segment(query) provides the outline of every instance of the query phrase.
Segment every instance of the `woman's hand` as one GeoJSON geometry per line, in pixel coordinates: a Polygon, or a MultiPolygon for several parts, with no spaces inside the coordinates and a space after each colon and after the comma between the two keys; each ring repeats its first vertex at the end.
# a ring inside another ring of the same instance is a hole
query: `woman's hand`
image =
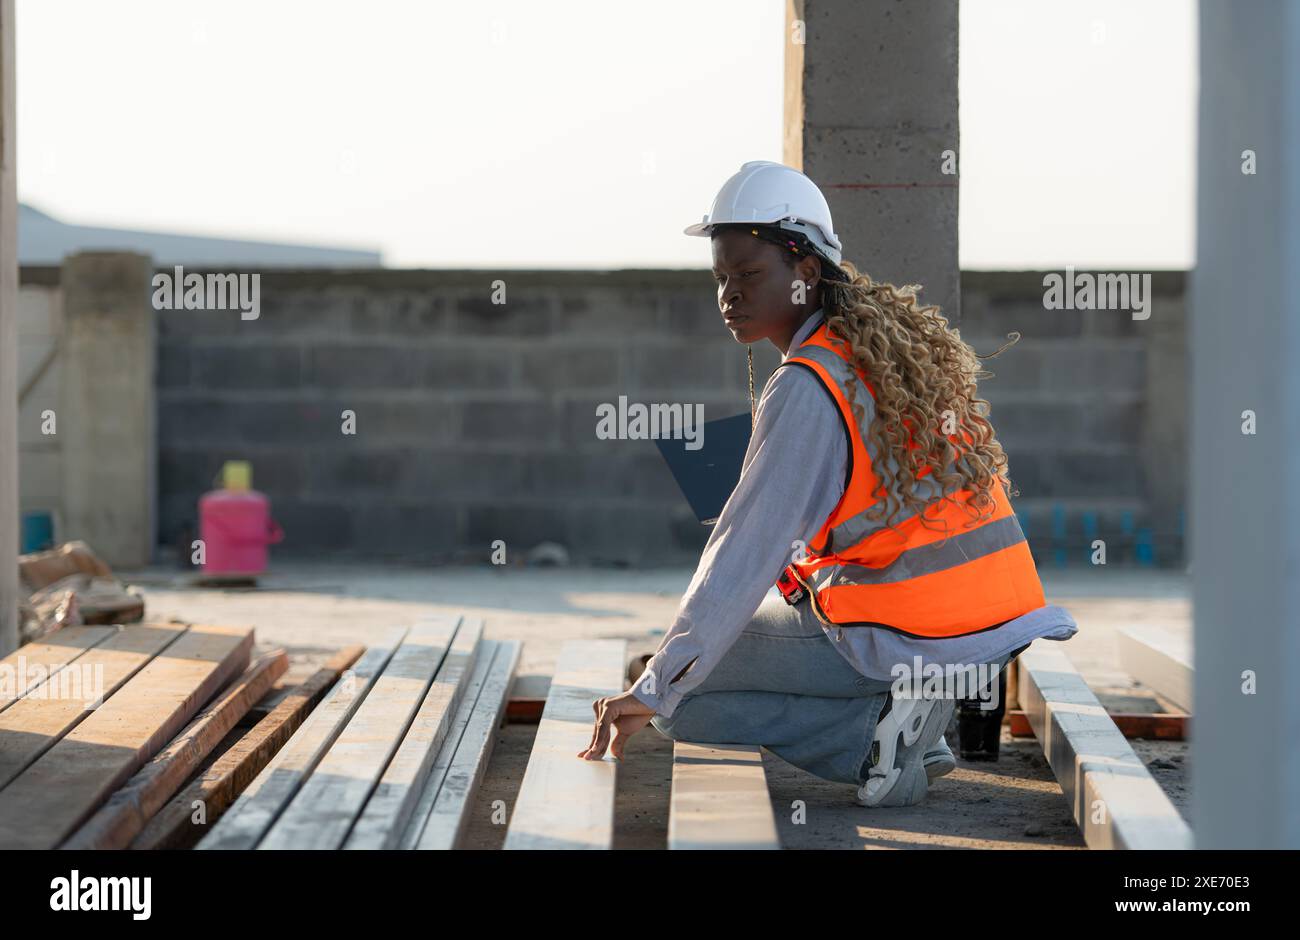
{"type": "Polygon", "coordinates": [[[576,756],[589,760],[601,760],[608,746],[614,758],[621,759],[627,739],[636,732],[644,728],[655,714],[654,710],[640,701],[629,691],[611,697],[601,698],[592,704],[596,717],[591,744],[576,756]],[[613,729],[613,738],[610,742],[611,728],[613,729]]]}

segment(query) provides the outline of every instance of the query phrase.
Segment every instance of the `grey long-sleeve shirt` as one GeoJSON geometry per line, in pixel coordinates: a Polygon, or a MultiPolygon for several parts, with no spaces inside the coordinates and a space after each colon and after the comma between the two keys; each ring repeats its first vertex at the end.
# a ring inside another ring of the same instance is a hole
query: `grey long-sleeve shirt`
{"type": "MultiPolygon", "coordinates": [[[[743,631],[784,568],[794,558],[798,541],[808,545],[843,495],[848,454],[838,412],[816,377],[803,369],[778,369],[765,386],[757,409],[756,426],[742,466],[741,477],[715,525],[671,627],[631,692],[660,715],[670,717],[683,696],[701,683],[743,631]]],[[[924,640],[874,628],[823,628],[841,654],[864,676],[889,681],[895,664],[938,666],[976,664],[992,661],[1039,637],[1066,640],[1078,630],[1073,618],[1063,608],[1047,604],[996,629],[962,637],[924,640]]],[[[796,332],[790,348],[793,352],[824,320],[820,308],[796,332]]]]}

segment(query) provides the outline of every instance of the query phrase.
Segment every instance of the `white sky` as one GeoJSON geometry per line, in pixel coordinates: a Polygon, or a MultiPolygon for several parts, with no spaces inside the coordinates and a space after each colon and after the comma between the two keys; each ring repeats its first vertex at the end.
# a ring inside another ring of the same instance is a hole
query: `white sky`
{"type": "MultiPolygon", "coordinates": [[[[17,0],[18,187],[21,199],[67,222],[380,249],[387,265],[407,267],[707,267],[709,243],[680,233],[706,211],[719,185],[747,159],[781,160],[784,0],[663,0],[657,3],[502,0],[450,3],[231,0],[185,4],[160,0],[17,0]]],[[[1188,267],[1194,260],[1196,21],[1194,0],[961,0],[960,103],[962,125],[960,251],[963,268],[1188,267]]]]}

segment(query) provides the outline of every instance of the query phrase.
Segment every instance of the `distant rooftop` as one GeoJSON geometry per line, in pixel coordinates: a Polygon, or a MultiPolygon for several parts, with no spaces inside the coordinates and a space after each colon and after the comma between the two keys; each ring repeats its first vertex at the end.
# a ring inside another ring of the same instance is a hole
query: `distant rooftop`
{"type": "Polygon", "coordinates": [[[218,238],[149,231],[69,225],[25,204],[20,204],[18,218],[18,265],[60,265],[66,255],[89,250],[123,250],[149,255],[157,266],[180,264],[198,267],[381,267],[382,263],[380,251],[218,238]]]}

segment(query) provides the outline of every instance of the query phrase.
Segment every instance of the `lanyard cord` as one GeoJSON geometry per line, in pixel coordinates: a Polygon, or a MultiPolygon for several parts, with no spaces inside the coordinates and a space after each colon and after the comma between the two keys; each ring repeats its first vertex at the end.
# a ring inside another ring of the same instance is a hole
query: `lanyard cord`
{"type": "Polygon", "coordinates": [[[754,381],[753,362],[752,347],[747,347],[748,361],[748,374],[749,396],[751,407],[751,433],[756,429],[756,411],[754,381]]]}

